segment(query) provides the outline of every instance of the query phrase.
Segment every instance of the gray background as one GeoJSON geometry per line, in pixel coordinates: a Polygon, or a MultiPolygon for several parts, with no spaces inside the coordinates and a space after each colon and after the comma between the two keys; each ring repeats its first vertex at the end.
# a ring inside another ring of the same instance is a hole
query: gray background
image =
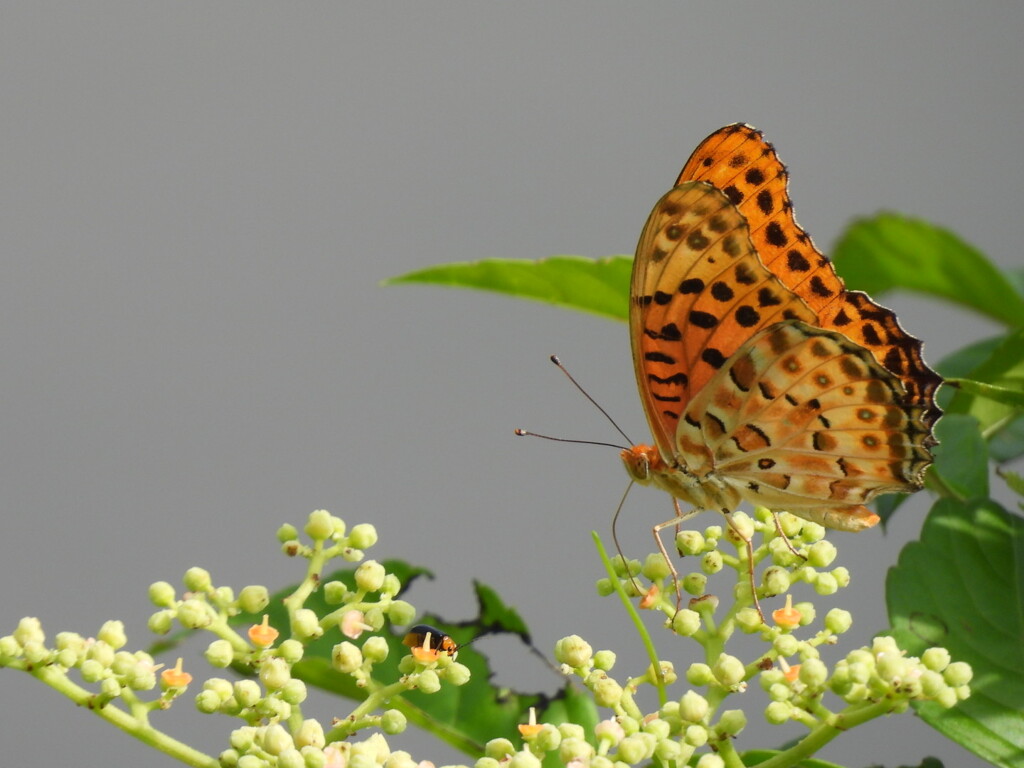
{"type": "MultiPolygon", "coordinates": [[[[476,4],[51,3],[7,1],[0,12],[0,219],[4,250],[0,311],[3,633],[25,614],[40,616],[51,635],[66,628],[92,635],[104,618],[125,618],[135,647],[148,645],[146,585],[200,563],[222,584],[289,583],[301,572],[277,553],[275,527],[324,506],[351,522],[373,521],[382,536],[374,557],[405,557],[438,573],[410,595],[418,607],[460,618],[473,614],[469,579],[481,577],[521,610],[543,650],[572,632],[620,652],[620,677],[637,673],[644,662],[622,611],[592,594],[599,569],[588,531],[605,532],[626,480],[613,451],[513,439],[512,427],[615,441],[610,428],[545,360],[556,351],[635,440],[647,440],[623,325],[500,297],[422,287],[379,288],[381,278],[453,259],[630,253],[647,214],[699,141],[722,124],[742,120],[763,128],[791,169],[798,217],[827,251],[851,217],[891,208],[947,225],[1005,266],[1020,265],[1024,6],[1016,3],[562,3],[476,4]]],[[[5,672],[0,740],[7,766],[170,764],[23,675],[5,672]]],[[[891,530],[835,537],[856,585],[832,602],[855,609],[857,643],[885,625],[882,581],[904,538],[915,535],[929,501],[923,495],[903,510],[891,530]]],[[[981,764],[909,715],[875,723],[833,743],[820,756],[848,765],[912,763],[932,753],[957,766],[981,764]]],[[[934,361],[995,326],[916,297],[887,296],[934,361]]],[[[664,495],[640,489],[631,496],[620,531],[631,555],[649,551],[649,526],[669,516],[664,495]]],[[[553,690],[558,681],[512,645],[489,640],[502,683],[553,690]]],[[[199,717],[185,700],[163,722],[213,754],[223,748],[228,720],[199,717]]],[[[752,724],[740,747],[769,746],[799,732],[752,724]]],[[[456,755],[410,734],[392,740],[441,765],[456,755]]],[[[695,646],[658,634],[659,648],[681,668],[696,659],[695,646]]],[[[345,715],[345,705],[318,701],[306,708],[310,716],[345,715]]],[[[199,644],[188,649],[190,666],[200,670],[199,644]]]]}

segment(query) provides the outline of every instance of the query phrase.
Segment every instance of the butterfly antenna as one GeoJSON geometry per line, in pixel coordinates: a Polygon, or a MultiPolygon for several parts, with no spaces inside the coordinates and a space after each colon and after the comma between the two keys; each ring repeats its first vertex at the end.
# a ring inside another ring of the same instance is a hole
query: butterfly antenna
{"type": "Polygon", "coordinates": [[[555,364],[581,393],[599,410],[618,432],[626,440],[629,445],[635,444],[624,432],[601,405],[578,383],[561,362],[557,355],[550,355],[551,362],[555,364]]]}
{"type": "Polygon", "coordinates": [[[642,595],[643,591],[633,574],[629,571],[628,562],[624,554],[617,535],[617,523],[624,506],[627,496],[635,483],[631,480],[624,492],[613,516],[611,530],[612,528],[612,537],[615,548],[623,563],[623,566],[638,595],[642,595]]]}
{"type": "Polygon", "coordinates": [[[620,450],[628,450],[628,447],[605,442],[564,438],[546,435],[519,428],[515,428],[514,433],[518,436],[531,436],[553,441],[589,445],[593,445],[611,447],[620,450]]]}

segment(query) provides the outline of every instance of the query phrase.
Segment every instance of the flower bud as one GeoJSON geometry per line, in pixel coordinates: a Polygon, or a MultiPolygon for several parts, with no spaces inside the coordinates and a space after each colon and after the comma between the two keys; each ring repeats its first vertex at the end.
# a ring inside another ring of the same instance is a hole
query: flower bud
{"type": "Polygon", "coordinates": [[[950,708],[956,705],[959,699],[955,690],[951,688],[946,688],[936,696],[935,701],[944,708],[950,708]]]}
{"type": "Polygon", "coordinates": [[[203,600],[193,599],[184,600],[179,607],[177,614],[179,622],[187,629],[198,629],[206,627],[213,623],[210,607],[203,600]]]}
{"type": "Polygon", "coordinates": [[[951,662],[943,672],[943,678],[951,687],[958,687],[967,685],[971,680],[973,676],[973,671],[969,664],[965,662],[951,662]]]}
{"type": "Polygon", "coordinates": [[[376,592],[382,587],[386,573],[384,568],[378,561],[370,560],[362,563],[356,570],[355,575],[355,581],[357,589],[367,592],[376,592]]]}
{"type": "Polygon", "coordinates": [[[682,587],[687,593],[695,596],[704,594],[707,583],[707,576],[703,573],[694,572],[686,575],[682,580],[682,587]]]}
{"type": "Polygon", "coordinates": [[[647,744],[637,735],[624,738],[618,745],[618,755],[619,759],[631,765],[637,764],[649,758],[647,744]]]}
{"type": "Polygon", "coordinates": [[[225,668],[229,666],[233,659],[233,649],[229,641],[225,639],[217,639],[210,643],[205,652],[204,656],[208,663],[217,668],[225,668]]]}
{"type": "Polygon", "coordinates": [[[530,752],[525,750],[520,752],[515,753],[507,764],[507,768],[541,768],[541,763],[539,759],[530,752]]]}
{"type": "Polygon", "coordinates": [[[17,627],[12,634],[14,638],[20,645],[24,646],[30,643],[36,643],[41,645],[45,643],[45,636],[39,619],[34,617],[24,617],[19,622],[17,627]]]}
{"type": "Polygon", "coordinates": [[[165,581],[157,581],[150,585],[148,592],[150,601],[157,607],[166,608],[172,607],[176,600],[175,590],[173,586],[165,581]]]}
{"type": "Polygon", "coordinates": [[[281,643],[277,649],[277,655],[289,664],[293,665],[302,659],[304,655],[304,647],[300,641],[290,638],[281,643]]]}
{"type": "MultiPolygon", "coordinates": [[[[839,588],[838,584],[834,576],[826,571],[818,574],[814,587],[817,594],[825,596],[835,594],[839,588]]],[[[827,542],[818,542],[822,544],[827,542]]]]}
{"type": "Polygon", "coordinates": [[[335,528],[335,520],[333,515],[327,510],[316,510],[309,514],[304,530],[309,537],[315,541],[323,541],[329,538],[334,534],[335,528]]]}
{"type": "Polygon", "coordinates": [[[712,753],[707,753],[702,755],[696,764],[696,768],[724,768],[725,764],[723,758],[716,754],[712,753]]]}
{"type": "Polygon", "coordinates": [[[921,657],[921,661],[926,668],[935,672],[942,672],[948,667],[951,661],[951,657],[947,649],[940,647],[933,647],[924,651],[921,657]]]}
{"type": "Polygon", "coordinates": [[[576,634],[558,640],[555,647],[555,661],[566,664],[575,669],[586,668],[590,665],[593,653],[592,646],[576,634]]]}
{"type": "Polygon", "coordinates": [[[323,634],[323,630],[319,623],[319,619],[314,611],[306,608],[295,611],[293,622],[293,627],[294,633],[297,638],[310,640],[320,638],[323,634]]]}
{"type": "Polygon", "coordinates": [[[388,607],[388,615],[393,624],[404,625],[410,624],[414,619],[416,614],[415,609],[410,603],[402,600],[395,600],[390,603],[388,607]]]}
{"type": "Polygon", "coordinates": [[[732,688],[741,682],[745,675],[745,668],[742,662],[736,657],[723,653],[716,661],[712,668],[715,677],[722,686],[728,688],[732,688]]]}
{"type": "Polygon", "coordinates": [[[848,611],[837,608],[833,608],[826,614],[824,623],[827,630],[837,635],[842,634],[848,631],[852,625],[852,615],[848,611]]]}
{"type": "Polygon", "coordinates": [[[738,541],[749,541],[753,535],[754,531],[754,525],[753,521],[746,513],[738,511],[733,513],[729,517],[730,524],[728,533],[738,541]]]}
{"type": "Polygon", "coordinates": [[[396,709],[389,709],[384,712],[381,717],[381,728],[383,732],[390,735],[403,733],[407,726],[407,720],[404,714],[400,711],[396,709]]]}
{"type": "Polygon", "coordinates": [[[349,542],[350,546],[363,550],[368,549],[375,545],[378,540],[378,535],[375,527],[371,524],[358,524],[352,528],[349,538],[349,542]]]}
{"type": "Polygon", "coordinates": [[[277,759],[277,764],[276,768],[308,768],[305,759],[300,751],[294,748],[290,748],[285,750],[278,754],[277,759]]]}
{"type": "Polygon", "coordinates": [[[205,714],[211,714],[215,712],[219,709],[221,703],[220,699],[215,692],[208,690],[202,690],[196,696],[196,707],[199,712],[205,714]]]}
{"type": "Polygon", "coordinates": [[[765,717],[768,722],[775,725],[783,724],[789,720],[792,709],[792,705],[785,701],[772,701],[767,706],[765,710],[765,717]]]}
{"type": "Polygon", "coordinates": [[[241,590],[238,599],[239,608],[246,613],[261,613],[269,603],[269,593],[266,587],[259,585],[248,585],[241,590]]]}
{"type": "Polygon", "coordinates": [[[161,610],[152,614],[149,618],[146,626],[155,634],[161,635],[169,632],[173,626],[174,612],[170,610],[161,610]]]}
{"type": "Polygon", "coordinates": [[[683,696],[680,702],[680,715],[683,720],[690,723],[701,723],[707,715],[710,706],[704,697],[692,690],[688,690],[683,696]]]}
{"type": "Polygon", "coordinates": [[[837,567],[831,571],[831,574],[836,581],[839,588],[844,588],[848,586],[850,582],[850,574],[848,569],[844,567],[837,567]]]}
{"type": "Polygon", "coordinates": [[[607,677],[596,682],[592,688],[595,702],[598,706],[602,706],[611,708],[617,705],[621,702],[623,691],[621,687],[614,679],[607,677]]]}
{"type": "Polygon", "coordinates": [[[695,662],[690,665],[686,673],[686,679],[692,685],[702,687],[710,684],[714,679],[714,674],[710,666],[699,662],[695,662]]]}
{"type": "Polygon", "coordinates": [[[689,609],[681,609],[675,615],[672,621],[672,628],[675,633],[681,636],[692,636],[700,629],[701,625],[700,614],[693,610],[689,609]]]}
{"type": "Polygon", "coordinates": [[[676,547],[678,552],[684,556],[691,556],[700,554],[704,551],[705,545],[705,541],[703,536],[700,532],[693,530],[682,530],[676,537],[676,547]]]}
{"type": "Polygon", "coordinates": [[[820,659],[812,658],[808,658],[800,664],[799,678],[803,683],[812,688],[818,688],[824,685],[828,676],[828,670],[826,666],[820,659]]]}
{"type": "Polygon", "coordinates": [[[716,730],[720,733],[732,736],[736,736],[745,728],[746,722],[746,716],[742,709],[733,709],[724,711],[721,716],[717,725],[716,730]]]}
{"type": "Polygon", "coordinates": [[[186,571],[183,578],[183,582],[185,586],[189,591],[198,592],[206,592],[212,590],[212,580],[209,572],[205,569],[198,567],[192,567],[186,571]]]}
{"type": "Polygon", "coordinates": [[[362,649],[363,656],[372,663],[379,663],[388,657],[389,649],[387,642],[382,636],[370,636],[363,644],[362,649]]]}
{"type": "Polygon", "coordinates": [[[652,553],[647,556],[641,569],[641,574],[646,578],[652,581],[663,579],[669,576],[671,572],[668,562],[659,551],[658,553],[652,553]]]}
{"type": "Polygon", "coordinates": [[[431,694],[437,692],[441,687],[439,675],[435,671],[427,669],[420,673],[417,678],[416,685],[419,690],[426,694],[431,694]]]}
{"type": "Polygon", "coordinates": [[[294,747],[294,743],[289,733],[279,724],[272,724],[265,727],[262,742],[263,749],[273,756],[278,755],[286,750],[294,747]]]}
{"type": "Polygon", "coordinates": [[[307,698],[308,692],[304,681],[292,678],[286,681],[284,685],[279,689],[278,693],[281,699],[288,704],[295,705],[301,704],[307,698]]]}
{"type": "Polygon", "coordinates": [[[823,568],[829,566],[834,560],[837,554],[836,547],[829,541],[823,539],[813,544],[808,550],[806,555],[808,564],[817,568],[823,568]]]}
{"type": "Polygon", "coordinates": [[[332,664],[335,670],[347,674],[351,674],[361,667],[363,662],[361,650],[349,641],[345,641],[334,646],[332,650],[332,664]]]}
{"type": "Polygon", "coordinates": [[[795,654],[799,651],[800,643],[795,636],[786,634],[777,636],[772,642],[773,647],[779,656],[787,657],[795,654]]]}
{"type": "Polygon", "coordinates": [[[515,747],[510,740],[503,738],[498,738],[488,741],[485,745],[484,752],[485,756],[495,760],[502,761],[516,752],[515,747]]]}
{"type": "Polygon", "coordinates": [[[593,654],[593,665],[596,670],[608,671],[612,669],[616,660],[616,654],[610,650],[601,650],[593,654]]]}
{"type": "Polygon", "coordinates": [[[794,607],[800,612],[800,626],[807,626],[812,623],[813,623],[816,617],[816,611],[814,605],[809,602],[801,602],[794,605],[794,607]]]}
{"type": "Polygon", "coordinates": [[[704,573],[712,575],[721,571],[723,564],[723,558],[720,552],[713,550],[704,555],[701,560],[701,568],[704,573]]]}
{"type": "Polygon", "coordinates": [[[246,708],[254,706],[262,697],[262,692],[255,680],[246,679],[235,682],[233,688],[233,695],[235,699],[241,707],[246,708]]]}
{"type": "Polygon", "coordinates": [[[608,596],[614,593],[615,591],[614,585],[610,579],[605,577],[598,579],[595,583],[595,588],[598,595],[604,597],[608,596]]]}
{"type": "Polygon", "coordinates": [[[778,566],[770,566],[764,572],[762,582],[766,597],[774,595],[783,594],[789,590],[791,583],[789,572],[783,568],[778,566]]]}
{"type": "Polygon", "coordinates": [[[563,727],[559,726],[559,732],[562,732],[563,737],[559,746],[559,758],[563,765],[567,765],[574,760],[582,761],[585,765],[591,759],[594,754],[594,748],[585,739],[582,735],[576,736],[566,737],[563,731],[563,727]]]}
{"type": "Polygon", "coordinates": [[[660,765],[675,765],[682,757],[682,747],[678,742],[670,740],[666,738],[658,741],[654,751],[654,756],[660,765]]]}
{"type": "Polygon", "coordinates": [[[764,625],[760,615],[757,610],[751,607],[746,607],[737,612],[736,617],[737,624],[742,631],[747,634],[751,634],[760,631],[764,625]]]}
{"type": "Polygon", "coordinates": [[[471,674],[468,667],[458,662],[452,662],[448,667],[442,670],[444,680],[448,683],[457,686],[465,685],[471,678],[471,674]]]}

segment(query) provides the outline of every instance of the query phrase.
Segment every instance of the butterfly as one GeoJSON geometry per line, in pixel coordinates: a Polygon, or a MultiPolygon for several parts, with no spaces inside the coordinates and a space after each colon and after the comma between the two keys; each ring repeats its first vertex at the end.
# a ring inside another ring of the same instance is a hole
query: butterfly
{"type": "Polygon", "coordinates": [[[684,167],[675,186],[657,202],[639,239],[631,279],[629,325],[637,384],[654,443],[626,448],[620,455],[632,480],[668,491],[677,505],[678,518],[680,499],[699,510],[718,510],[728,516],[744,501],[788,512],[837,530],[858,531],[877,524],[879,517],[864,505],[880,494],[920,490],[925,470],[932,463],[933,427],[941,413],[933,398],[942,379],[923,362],[922,343],[902,330],[894,314],[860,291],[848,291],[832,266],[794,219],[786,169],[759,130],[735,123],[716,131],[699,145],[684,167]]]}

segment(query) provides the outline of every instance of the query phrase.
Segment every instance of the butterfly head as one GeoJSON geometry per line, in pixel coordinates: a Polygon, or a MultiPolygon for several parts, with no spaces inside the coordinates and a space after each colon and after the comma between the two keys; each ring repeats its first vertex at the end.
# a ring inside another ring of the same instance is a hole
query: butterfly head
{"type": "Polygon", "coordinates": [[[657,448],[649,445],[634,445],[621,451],[620,456],[629,475],[635,482],[643,485],[650,484],[653,480],[653,476],[664,469],[664,463],[657,448]]]}

